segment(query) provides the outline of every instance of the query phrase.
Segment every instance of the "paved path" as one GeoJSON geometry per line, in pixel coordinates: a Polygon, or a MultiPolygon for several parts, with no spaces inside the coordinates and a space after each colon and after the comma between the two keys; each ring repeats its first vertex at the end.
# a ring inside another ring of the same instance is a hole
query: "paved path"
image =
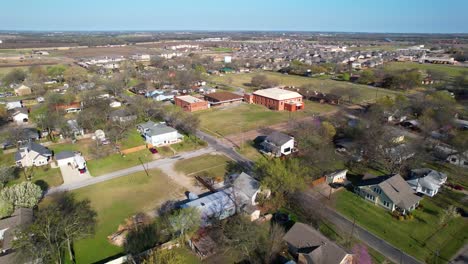
{"type": "MultiPolygon", "coordinates": [[[[45,195],[50,195],[54,193],[73,190],[99,183],[131,174],[142,171],[144,171],[144,167],[148,169],[154,169],[168,166],[169,165],[171,166],[175,163],[180,160],[187,159],[211,153],[215,151],[212,147],[205,148],[189,152],[182,153],[178,155],[171,157],[157,160],[144,164],[144,166],[140,165],[116,171],[92,178],[79,182],[67,184],[52,188],[47,191],[45,195]]],[[[184,187],[190,190],[186,180],[180,179],[177,174],[168,176],[183,187],[184,187]]]]}
{"type": "Polygon", "coordinates": [[[394,247],[382,239],[356,224],[353,226],[353,222],[331,208],[325,205],[323,201],[324,197],[320,194],[312,190],[309,190],[298,194],[298,198],[304,207],[309,209],[320,217],[325,219],[337,227],[343,232],[345,236],[349,236],[353,231],[353,236],[366,243],[366,244],[382,254],[393,262],[403,264],[419,264],[420,262],[411,256],[394,247]]]}

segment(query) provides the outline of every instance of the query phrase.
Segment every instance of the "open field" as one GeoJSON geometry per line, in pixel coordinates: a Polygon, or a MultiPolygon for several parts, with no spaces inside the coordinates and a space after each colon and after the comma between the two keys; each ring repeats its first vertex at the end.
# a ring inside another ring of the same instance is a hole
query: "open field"
{"type": "Polygon", "coordinates": [[[454,66],[449,65],[431,64],[421,64],[414,62],[389,62],[391,63],[386,63],[384,67],[387,69],[392,70],[409,69],[430,70],[434,70],[443,72],[447,74],[448,76],[453,77],[457,76],[463,73],[463,74],[467,75],[468,73],[468,68],[466,67],[454,66]]]}
{"type": "Polygon", "coordinates": [[[262,157],[263,155],[255,148],[254,143],[252,140],[248,140],[241,144],[240,143],[240,148],[237,149],[238,152],[245,157],[253,161],[255,161],[262,157]]]}
{"type": "Polygon", "coordinates": [[[223,155],[210,155],[208,154],[197,157],[180,161],[177,162],[174,166],[176,171],[182,172],[187,175],[194,175],[192,176],[202,175],[211,178],[223,179],[228,169],[229,162],[232,160],[223,155]]]}
{"type": "Polygon", "coordinates": [[[178,186],[171,182],[168,177],[158,170],[149,170],[150,177],[147,177],[145,173],[141,172],[73,191],[76,195],[78,199],[89,199],[93,208],[98,214],[98,221],[95,236],[79,241],[75,244],[77,263],[93,263],[123,252],[122,248],[109,244],[106,237],[117,231],[118,225],[123,223],[125,219],[137,213],[151,211],[167,200],[178,198],[183,195],[178,186]]]}
{"type": "Polygon", "coordinates": [[[70,58],[80,58],[108,56],[125,56],[127,57],[132,55],[145,53],[146,54],[155,54],[155,49],[148,48],[140,45],[138,46],[112,47],[87,47],[73,48],[65,50],[51,51],[51,55],[58,56],[62,56],[70,58]]]}
{"type": "Polygon", "coordinates": [[[357,102],[373,100],[377,97],[389,96],[393,96],[399,93],[395,91],[363,85],[355,84],[349,82],[329,80],[325,80],[306,77],[293,75],[286,75],[274,72],[261,72],[259,73],[233,74],[222,76],[210,76],[209,80],[214,83],[218,83],[230,86],[242,87],[249,91],[253,91],[249,84],[253,76],[260,74],[265,75],[269,78],[276,81],[281,85],[300,87],[304,85],[311,85],[314,90],[325,92],[330,92],[335,88],[352,89],[356,90],[359,95],[355,100],[357,102]],[[229,83],[228,80],[232,80],[232,83],[229,83]]]}
{"type": "Polygon", "coordinates": [[[442,227],[439,223],[440,216],[445,208],[450,204],[460,205],[456,201],[460,199],[463,194],[459,194],[446,190],[441,191],[436,197],[432,198],[426,197],[421,201],[422,209],[413,211],[414,219],[400,221],[392,217],[389,211],[383,209],[368,202],[351,192],[344,190],[334,194],[335,207],[338,211],[346,216],[351,220],[355,219],[357,223],[391,244],[422,261],[427,263],[431,263],[435,262],[435,252],[440,249],[440,257],[437,261],[447,262],[468,240],[468,235],[466,232],[468,225],[467,220],[460,217],[451,220],[447,225],[442,227]]]}
{"type": "Polygon", "coordinates": [[[0,67],[0,77],[1,77],[7,74],[11,71],[15,69],[19,69],[26,70],[30,67],[24,66],[19,66],[17,67],[0,67]]]}
{"type": "Polygon", "coordinates": [[[306,101],[305,104],[305,110],[296,112],[280,111],[273,111],[261,105],[249,104],[242,104],[238,106],[223,109],[219,108],[219,109],[214,108],[196,113],[199,117],[201,122],[200,127],[207,132],[214,135],[229,135],[252,130],[280,123],[286,122],[290,120],[299,119],[316,114],[321,114],[333,112],[337,107],[330,105],[306,101]]]}
{"type": "Polygon", "coordinates": [[[139,132],[135,129],[131,129],[131,130],[125,138],[118,143],[120,147],[121,151],[122,150],[139,146],[147,144],[146,143],[144,139],[139,132]]]}

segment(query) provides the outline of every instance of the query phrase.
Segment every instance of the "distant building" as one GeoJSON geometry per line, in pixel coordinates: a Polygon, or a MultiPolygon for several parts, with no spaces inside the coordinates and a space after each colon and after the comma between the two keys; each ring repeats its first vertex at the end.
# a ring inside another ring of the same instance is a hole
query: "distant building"
{"type": "Polygon", "coordinates": [[[14,89],[14,91],[17,96],[21,96],[30,95],[32,92],[31,88],[25,85],[22,85],[14,89]]]}
{"type": "Polygon", "coordinates": [[[7,111],[11,113],[11,117],[15,123],[19,125],[23,124],[28,123],[29,118],[29,114],[28,109],[23,107],[20,107],[7,111]]]}
{"type": "Polygon", "coordinates": [[[174,97],[175,102],[175,106],[176,105],[180,107],[185,111],[188,112],[193,112],[207,109],[210,107],[209,106],[208,102],[195,97],[188,95],[184,95],[186,96],[178,96],[174,97]]]}
{"type": "Polygon", "coordinates": [[[163,123],[155,123],[149,120],[148,122],[137,125],[137,129],[144,138],[147,143],[156,146],[160,146],[172,144],[180,142],[184,137],[180,134],[179,134],[177,130],[171,127],[170,127],[163,123]]]}
{"type": "Polygon", "coordinates": [[[252,94],[248,94],[244,95],[245,102],[262,105],[272,110],[281,111],[285,110],[294,112],[295,111],[304,109],[303,97],[299,93],[279,88],[267,88],[269,89],[257,90],[252,94]]]}
{"type": "Polygon", "coordinates": [[[262,148],[262,151],[269,153],[276,157],[280,157],[284,155],[289,155],[294,151],[295,147],[295,142],[294,137],[288,135],[282,132],[274,131],[266,137],[264,141],[260,144],[262,148]]]}

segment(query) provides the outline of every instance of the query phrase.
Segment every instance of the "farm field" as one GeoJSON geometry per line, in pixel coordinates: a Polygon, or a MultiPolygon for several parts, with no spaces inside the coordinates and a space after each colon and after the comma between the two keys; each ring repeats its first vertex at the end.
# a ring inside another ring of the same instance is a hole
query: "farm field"
{"type": "Polygon", "coordinates": [[[269,78],[276,81],[281,85],[300,87],[304,85],[311,85],[312,89],[323,92],[329,92],[336,88],[353,89],[357,91],[358,95],[354,101],[356,102],[375,100],[376,97],[393,96],[399,94],[399,92],[393,91],[387,89],[377,88],[369,86],[350,83],[351,82],[318,79],[293,75],[288,75],[272,72],[263,72],[259,73],[235,74],[220,76],[210,76],[209,80],[214,83],[218,83],[229,86],[243,87],[248,91],[252,91],[252,87],[248,86],[253,76],[260,74],[265,75],[269,78]]]}
{"type": "Polygon", "coordinates": [[[437,262],[448,262],[451,258],[468,240],[468,234],[465,232],[468,227],[467,221],[461,217],[454,218],[446,226],[440,226],[439,221],[440,217],[444,209],[450,204],[461,206],[466,210],[466,205],[462,205],[457,202],[460,198],[460,194],[452,192],[448,190],[443,190],[432,198],[426,197],[421,201],[422,209],[413,210],[414,219],[401,221],[392,217],[389,211],[374,205],[366,201],[357,195],[347,190],[344,190],[334,194],[335,206],[338,211],[350,219],[355,219],[356,223],[380,237],[396,247],[426,263],[433,263],[435,259],[434,253],[440,249],[440,256],[437,262]]]}
{"type": "Polygon", "coordinates": [[[238,106],[227,108],[214,108],[196,113],[199,117],[201,122],[200,125],[201,129],[211,134],[224,136],[252,130],[296,119],[299,119],[316,114],[324,114],[332,112],[339,108],[331,105],[315,103],[315,102],[305,101],[305,110],[296,112],[280,111],[273,111],[261,105],[249,104],[242,104],[238,106]]]}
{"type": "Polygon", "coordinates": [[[120,178],[73,191],[78,199],[90,199],[91,205],[98,214],[96,232],[94,236],[89,238],[78,241],[75,245],[77,263],[94,263],[115,255],[123,253],[123,248],[112,245],[107,241],[107,237],[117,230],[118,226],[123,223],[125,219],[140,212],[148,212],[155,209],[159,205],[167,200],[178,198],[183,195],[182,191],[164,174],[158,170],[149,170],[150,178],[143,172],[133,174],[120,178]]]}

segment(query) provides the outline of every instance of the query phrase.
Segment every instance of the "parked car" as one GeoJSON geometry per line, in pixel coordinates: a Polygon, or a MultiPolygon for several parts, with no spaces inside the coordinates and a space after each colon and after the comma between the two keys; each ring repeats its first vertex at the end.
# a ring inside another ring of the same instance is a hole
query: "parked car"
{"type": "Polygon", "coordinates": [[[86,168],[81,168],[83,169],[79,169],[80,174],[82,174],[86,173],[86,168]]]}
{"type": "Polygon", "coordinates": [[[153,154],[157,154],[158,152],[156,148],[149,148],[149,151],[153,154]]]}

